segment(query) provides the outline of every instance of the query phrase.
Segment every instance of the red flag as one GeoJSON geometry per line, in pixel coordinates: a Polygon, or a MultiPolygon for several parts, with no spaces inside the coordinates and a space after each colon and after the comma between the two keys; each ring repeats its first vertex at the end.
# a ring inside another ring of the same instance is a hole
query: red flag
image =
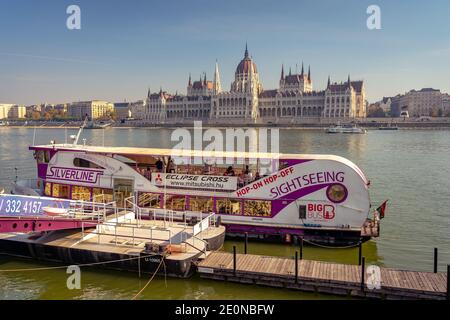
{"type": "Polygon", "coordinates": [[[383,219],[385,217],[385,213],[388,199],[387,201],[386,199],[376,210],[376,211],[379,215],[380,219],[383,219]]]}

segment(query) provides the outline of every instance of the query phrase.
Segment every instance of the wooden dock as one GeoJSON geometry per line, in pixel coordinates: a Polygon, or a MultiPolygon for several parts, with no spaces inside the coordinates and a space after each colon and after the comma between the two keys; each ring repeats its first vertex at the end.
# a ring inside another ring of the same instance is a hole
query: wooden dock
{"type": "Polygon", "coordinates": [[[295,290],[357,297],[381,299],[424,299],[443,300],[448,299],[447,286],[447,273],[420,272],[401,270],[380,267],[380,289],[373,288],[369,279],[371,275],[366,267],[363,275],[361,266],[306,260],[298,260],[297,272],[295,266],[295,259],[268,256],[245,254],[236,254],[236,262],[233,258],[233,253],[219,252],[213,252],[205,259],[198,263],[198,272],[202,278],[277,287],[282,287],[295,290]]]}

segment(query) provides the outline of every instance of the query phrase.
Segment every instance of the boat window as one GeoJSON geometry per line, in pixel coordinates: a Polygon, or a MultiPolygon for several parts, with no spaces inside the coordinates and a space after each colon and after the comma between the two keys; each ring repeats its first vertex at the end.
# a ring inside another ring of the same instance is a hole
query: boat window
{"type": "Polygon", "coordinates": [[[271,201],[255,200],[248,200],[244,201],[244,215],[249,216],[267,217],[271,215],[271,201]]]}
{"type": "Polygon", "coordinates": [[[217,202],[217,210],[219,214],[227,214],[240,215],[241,213],[241,209],[242,203],[240,200],[234,199],[218,199],[217,202]]]}
{"type": "Polygon", "coordinates": [[[299,205],[299,219],[306,219],[307,210],[306,209],[306,205],[299,205]]]}
{"type": "Polygon", "coordinates": [[[166,209],[184,211],[186,207],[186,196],[178,195],[167,195],[166,198],[166,209]]]}
{"type": "Polygon", "coordinates": [[[104,168],[90,161],[83,159],[79,158],[75,158],[73,163],[75,167],[87,168],[104,169],[104,168]]]}
{"type": "Polygon", "coordinates": [[[52,190],[52,196],[58,198],[69,198],[70,188],[68,185],[64,185],[53,183],[52,190]]]}
{"type": "Polygon", "coordinates": [[[212,212],[213,210],[213,198],[209,197],[191,197],[189,201],[190,201],[190,209],[191,211],[208,212],[212,212]]]}
{"type": "Polygon", "coordinates": [[[35,159],[36,159],[38,164],[47,163],[49,163],[50,159],[50,152],[47,150],[39,150],[35,152],[35,159]]]}
{"type": "Polygon", "coordinates": [[[161,199],[160,194],[154,193],[141,193],[138,198],[138,205],[139,207],[156,208],[161,208],[161,199]]]}
{"type": "Polygon", "coordinates": [[[52,189],[51,188],[51,183],[47,182],[46,181],[45,186],[44,192],[45,196],[51,196],[52,189]]]}
{"type": "Polygon", "coordinates": [[[82,186],[73,186],[72,189],[72,198],[73,200],[77,200],[90,201],[91,195],[90,188],[82,186]]]}
{"type": "Polygon", "coordinates": [[[93,188],[92,192],[93,194],[93,201],[99,203],[109,203],[113,201],[113,190],[111,189],[93,188]]]}

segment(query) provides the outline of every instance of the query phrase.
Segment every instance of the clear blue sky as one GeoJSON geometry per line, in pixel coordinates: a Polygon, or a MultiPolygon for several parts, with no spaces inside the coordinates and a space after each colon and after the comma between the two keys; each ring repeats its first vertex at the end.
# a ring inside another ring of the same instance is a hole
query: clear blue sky
{"type": "Polygon", "coordinates": [[[257,65],[264,88],[271,89],[277,86],[282,62],[288,68],[304,61],[306,66],[310,64],[315,89],[324,89],[329,73],[333,81],[345,81],[349,72],[353,79],[365,79],[369,102],[375,101],[384,96],[402,93],[413,88],[432,87],[450,92],[450,1],[374,0],[320,1],[289,0],[219,1],[208,0],[170,1],[133,0],[128,1],[80,0],[0,0],[0,103],[18,103],[22,104],[67,102],[86,99],[106,99],[114,102],[144,98],[149,85],[154,92],[162,86],[163,90],[185,92],[189,71],[196,80],[203,71],[212,79],[215,60],[219,61],[223,87],[228,90],[237,64],[242,57],[246,40],[257,65]],[[66,28],[66,7],[74,3],[81,7],[82,30],[71,31],[66,28]],[[381,7],[382,30],[369,31],[366,26],[366,7],[374,3],[381,7]]]}

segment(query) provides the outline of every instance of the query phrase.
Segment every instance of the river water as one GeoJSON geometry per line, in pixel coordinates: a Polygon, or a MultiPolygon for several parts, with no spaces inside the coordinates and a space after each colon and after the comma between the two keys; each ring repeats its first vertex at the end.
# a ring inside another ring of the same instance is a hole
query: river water
{"type": "MultiPolygon", "coordinates": [[[[289,153],[304,153],[333,154],[345,157],[357,164],[371,181],[370,191],[372,204],[376,208],[384,199],[389,199],[386,217],[382,222],[380,237],[363,244],[363,254],[369,263],[390,267],[428,271],[433,271],[433,247],[439,247],[439,270],[443,271],[450,258],[450,130],[424,130],[370,131],[364,135],[328,135],[320,130],[280,129],[279,151],[289,153]]],[[[82,268],[81,290],[68,290],[66,284],[67,276],[65,268],[42,271],[0,272],[0,299],[130,299],[146,284],[147,278],[140,279],[134,274],[90,268],[82,268]]],[[[287,290],[203,280],[195,276],[189,280],[155,278],[142,295],[141,299],[321,299],[334,297],[315,294],[308,294],[287,290]]],[[[7,187],[17,174],[20,178],[35,178],[35,162],[28,146],[35,140],[35,144],[47,144],[51,140],[62,142],[77,130],[51,129],[0,128],[0,189],[7,187]]],[[[82,137],[87,143],[104,144],[108,146],[171,147],[177,143],[171,141],[172,129],[128,129],[110,128],[106,130],[84,130],[82,137]]],[[[357,264],[358,249],[326,249],[307,246],[304,250],[304,258],[310,259],[357,264]]],[[[250,253],[292,257],[297,249],[294,245],[252,243],[248,246],[250,253]]],[[[8,257],[0,255],[0,270],[53,266],[49,264],[8,257]]],[[[232,245],[237,245],[238,250],[243,250],[243,242],[226,241],[224,250],[231,251],[232,245]]]]}

